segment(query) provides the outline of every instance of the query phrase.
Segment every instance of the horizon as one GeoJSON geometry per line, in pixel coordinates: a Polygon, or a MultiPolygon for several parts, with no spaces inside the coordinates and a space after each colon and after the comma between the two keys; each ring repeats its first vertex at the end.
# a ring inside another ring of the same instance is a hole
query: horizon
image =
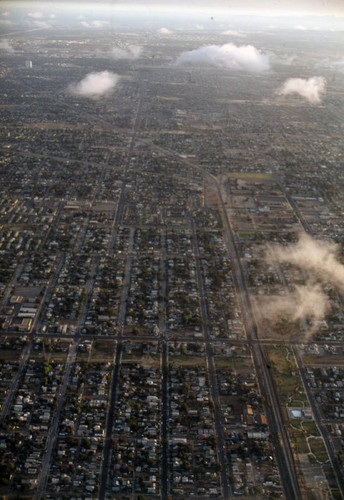
{"type": "Polygon", "coordinates": [[[161,0],[155,2],[151,0],[148,2],[137,0],[126,2],[94,2],[94,0],[74,0],[70,2],[63,0],[52,3],[45,0],[7,0],[2,3],[2,9],[42,9],[50,11],[65,9],[71,10],[75,9],[94,10],[98,11],[103,10],[133,13],[156,12],[164,13],[173,12],[193,13],[197,12],[210,13],[222,13],[236,15],[256,15],[266,17],[288,17],[292,16],[301,17],[327,17],[344,18],[344,9],[342,4],[336,0],[329,2],[316,1],[316,3],[305,0],[299,2],[287,0],[277,2],[273,0],[264,3],[264,7],[262,7],[254,0],[247,0],[245,3],[234,0],[229,7],[221,0],[217,0],[210,8],[208,3],[203,0],[196,2],[192,1],[184,2],[180,0],[175,0],[167,6],[161,3],[161,0]]]}

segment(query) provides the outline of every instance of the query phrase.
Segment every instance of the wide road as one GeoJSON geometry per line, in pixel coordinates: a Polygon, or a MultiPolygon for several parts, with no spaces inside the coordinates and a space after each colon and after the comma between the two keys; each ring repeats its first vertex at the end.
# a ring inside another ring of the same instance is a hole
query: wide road
{"type": "Polygon", "coordinates": [[[40,500],[45,491],[48,478],[48,474],[50,466],[52,453],[56,439],[57,439],[60,420],[60,416],[65,400],[65,396],[71,373],[72,367],[75,361],[79,341],[76,338],[69,350],[64,373],[57,399],[57,407],[55,410],[46,440],[45,451],[43,455],[41,469],[37,481],[37,485],[36,500],[40,500]]]}
{"type": "Polygon", "coordinates": [[[38,310],[34,319],[31,331],[39,333],[41,330],[42,322],[47,306],[50,302],[54,292],[63,266],[66,258],[66,254],[62,253],[58,258],[55,269],[52,275],[46,288],[38,310]]]}
{"type": "Polygon", "coordinates": [[[116,211],[114,217],[111,231],[111,235],[108,247],[108,251],[110,254],[113,252],[116,239],[117,233],[119,226],[123,219],[124,209],[125,206],[126,188],[127,179],[133,154],[135,143],[137,139],[137,134],[139,127],[141,119],[142,112],[143,102],[141,94],[142,90],[140,90],[139,102],[134,125],[132,133],[132,137],[130,143],[128,152],[128,156],[122,182],[121,190],[118,202],[116,211]]]}
{"type": "Polygon", "coordinates": [[[33,344],[33,339],[31,339],[29,343],[25,346],[22,352],[18,369],[17,373],[13,379],[10,387],[7,394],[2,407],[0,417],[0,424],[2,424],[5,419],[16,394],[18,388],[19,382],[24,372],[33,344]]]}
{"type": "Polygon", "coordinates": [[[80,333],[84,325],[89,307],[89,303],[90,299],[93,289],[97,271],[98,265],[97,259],[93,258],[92,261],[89,277],[87,281],[84,289],[85,293],[85,299],[83,304],[81,310],[77,324],[77,329],[78,333],[80,333]]]}
{"type": "Polygon", "coordinates": [[[105,500],[110,465],[112,437],[112,431],[114,423],[114,411],[118,393],[118,389],[119,373],[121,364],[122,348],[122,342],[118,342],[115,357],[112,379],[110,389],[109,404],[107,414],[105,440],[101,466],[99,500],[105,500]]]}
{"type": "Polygon", "coordinates": [[[222,498],[226,500],[232,496],[232,490],[228,478],[228,463],[227,459],[223,418],[220,406],[213,348],[209,330],[209,324],[207,311],[203,277],[200,264],[199,249],[195,224],[194,219],[191,219],[193,249],[196,267],[196,275],[199,293],[199,297],[203,331],[205,339],[205,349],[209,378],[211,398],[214,404],[214,416],[217,439],[217,453],[219,462],[221,465],[221,470],[220,474],[221,478],[222,498]]]}
{"type": "Polygon", "coordinates": [[[130,284],[130,279],[133,256],[132,255],[132,251],[134,243],[134,238],[135,230],[132,228],[130,235],[128,252],[120,303],[118,322],[118,326],[120,333],[116,351],[115,362],[110,391],[109,404],[107,414],[105,437],[105,441],[102,460],[100,486],[99,500],[104,500],[106,494],[110,464],[111,454],[112,433],[114,422],[114,411],[118,395],[118,386],[122,352],[122,337],[126,313],[126,307],[130,284]]]}
{"type": "Polygon", "coordinates": [[[161,471],[161,500],[168,500],[168,418],[169,412],[168,389],[168,346],[166,342],[163,342],[162,347],[161,369],[162,381],[162,402],[161,435],[162,456],[161,471]]]}
{"type": "Polygon", "coordinates": [[[159,282],[161,298],[159,306],[159,326],[162,343],[161,370],[162,383],[161,418],[161,447],[162,451],[161,468],[161,500],[167,500],[169,492],[168,469],[168,457],[169,453],[168,432],[169,407],[168,374],[168,332],[166,328],[165,318],[164,315],[166,303],[167,289],[167,278],[166,261],[167,249],[166,251],[167,241],[166,230],[164,227],[161,231],[160,271],[160,284],[159,282]]]}
{"type": "Polygon", "coordinates": [[[22,272],[24,268],[25,264],[25,260],[20,264],[18,265],[14,274],[10,282],[7,286],[6,290],[0,304],[0,311],[6,306],[10,296],[14,289],[18,279],[22,272]]]}

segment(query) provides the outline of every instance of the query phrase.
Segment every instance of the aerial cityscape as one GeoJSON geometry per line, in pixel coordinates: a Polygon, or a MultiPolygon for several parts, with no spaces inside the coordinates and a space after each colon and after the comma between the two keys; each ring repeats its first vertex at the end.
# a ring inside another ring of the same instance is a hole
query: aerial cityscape
{"type": "Polygon", "coordinates": [[[256,25],[239,14],[230,21],[200,12],[185,23],[179,15],[169,25],[166,17],[144,13],[136,25],[128,14],[105,18],[76,11],[73,24],[57,14],[29,7],[0,11],[0,104],[1,150],[0,176],[0,499],[186,499],[233,498],[344,499],[344,225],[344,18],[316,25],[316,20],[290,22],[265,18],[256,25]]]}

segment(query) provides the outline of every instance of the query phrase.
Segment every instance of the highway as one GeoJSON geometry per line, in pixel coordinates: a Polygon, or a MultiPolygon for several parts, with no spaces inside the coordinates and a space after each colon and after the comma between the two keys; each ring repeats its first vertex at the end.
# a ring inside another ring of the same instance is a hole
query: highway
{"type": "Polygon", "coordinates": [[[130,238],[126,265],[121,296],[118,320],[119,334],[114,364],[113,374],[110,389],[106,423],[105,439],[100,476],[100,485],[99,500],[104,500],[106,493],[111,454],[112,433],[114,422],[114,410],[118,395],[118,386],[122,352],[122,340],[121,342],[126,313],[126,306],[130,284],[130,277],[133,257],[132,252],[134,241],[135,230],[131,229],[130,238]]]}
{"type": "Polygon", "coordinates": [[[224,425],[219,399],[218,388],[213,348],[209,330],[209,324],[206,303],[204,286],[200,263],[199,250],[194,219],[191,219],[193,249],[196,266],[196,273],[199,292],[199,297],[203,331],[205,339],[205,349],[209,378],[211,398],[214,404],[214,416],[217,439],[217,450],[218,460],[221,465],[221,469],[220,473],[221,477],[222,497],[225,500],[229,499],[232,495],[232,490],[228,478],[228,462],[226,452],[224,425]]]}
{"type": "Polygon", "coordinates": [[[58,225],[62,215],[62,213],[64,209],[65,204],[65,200],[64,199],[60,201],[59,206],[56,213],[54,217],[54,219],[45,235],[44,236],[40,245],[40,249],[44,249],[47,241],[49,241],[50,236],[53,231],[57,226],[58,225]]]}
{"type": "Polygon", "coordinates": [[[57,262],[53,273],[46,288],[42,299],[40,303],[39,308],[34,319],[31,331],[36,333],[40,332],[41,328],[41,322],[45,312],[46,307],[49,303],[52,297],[60,274],[66,258],[66,254],[62,253],[59,257],[57,262]]]}
{"type": "MultiPolygon", "coordinates": [[[[24,348],[22,352],[18,370],[13,379],[10,387],[7,394],[2,407],[0,417],[0,423],[1,425],[4,421],[10,408],[17,391],[19,381],[23,374],[25,368],[32,349],[33,344],[33,340],[32,338],[24,348]]],[[[18,336],[18,334],[15,335],[18,336]]]]}
{"type": "Polygon", "coordinates": [[[76,239],[75,248],[75,253],[79,253],[82,251],[82,247],[84,243],[87,230],[89,224],[90,218],[89,216],[86,216],[80,229],[76,239]]]}
{"type": "Polygon", "coordinates": [[[99,500],[104,500],[106,494],[109,466],[110,468],[112,433],[114,422],[114,411],[118,393],[118,385],[121,362],[122,350],[122,343],[121,338],[125,321],[126,309],[126,304],[129,290],[132,261],[132,252],[134,237],[134,229],[131,231],[129,247],[121,296],[118,323],[120,334],[115,357],[113,374],[111,384],[108,409],[107,412],[105,439],[102,461],[101,472],[99,500]]]}
{"type": "Polygon", "coordinates": [[[20,276],[24,268],[25,264],[25,260],[20,264],[18,265],[14,274],[10,282],[7,286],[6,290],[0,304],[0,310],[2,310],[6,305],[8,301],[10,296],[14,289],[18,279],[20,276]]]}
{"type": "MultiPolygon", "coordinates": [[[[122,347],[121,339],[125,320],[126,310],[126,303],[128,295],[130,283],[130,278],[133,256],[134,237],[135,229],[131,228],[128,252],[120,304],[118,323],[120,334],[119,334],[112,380],[111,385],[109,402],[107,414],[105,440],[102,461],[101,470],[99,500],[104,500],[106,493],[108,474],[110,465],[112,436],[112,432],[114,421],[114,410],[116,402],[118,389],[118,381],[121,363],[122,347]]],[[[117,234],[118,228],[123,218],[126,192],[126,183],[131,161],[142,112],[142,103],[141,86],[139,92],[139,102],[131,139],[128,151],[128,155],[122,183],[120,195],[113,221],[108,249],[109,254],[113,253],[117,234]]]]}
{"type": "Polygon", "coordinates": [[[118,393],[119,371],[120,371],[122,351],[122,343],[118,342],[115,355],[114,366],[109,395],[109,401],[107,413],[105,438],[100,475],[100,481],[99,500],[104,500],[106,495],[107,482],[110,464],[112,437],[112,431],[114,423],[114,411],[118,393]]]}
{"type": "Polygon", "coordinates": [[[93,258],[92,261],[90,273],[84,289],[86,294],[85,299],[80,312],[77,324],[77,330],[79,334],[85,322],[88,310],[90,297],[93,290],[95,278],[97,273],[98,265],[97,259],[93,258]]]}
{"type": "Polygon", "coordinates": [[[111,254],[114,248],[118,228],[123,218],[123,212],[125,203],[126,189],[126,184],[131,161],[132,161],[133,152],[135,143],[137,139],[137,134],[139,127],[141,118],[143,102],[141,93],[143,93],[140,86],[139,93],[139,102],[134,125],[132,133],[132,137],[130,143],[128,151],[128,155],[122,182],[121,190],[113,222],[111,231],[111,235],[108,247],[108,252],[111,254]]]}
{"type": "Polygon", "coordinates": [[[120,332],[124,333],[123,332],[125,321],[126,312],[127,300],[129,293],[131,272],[133,257],[132,251],[134,243],[134,238],[135,230],[131,229],[129,240],[126,265],[125,269],[122,289],[120,303],[119,308],[118,325],[120,332]]]}
{"type": "Polygon", "coordinates": [[[162,342],[161,372],[162,380],[162,409],[161,440],[162,450],[161,473],[161,500],[168,500],[168,429],[169,406],[168,393],[168,347],[166,342],[162,342]]]}
{"type": "Polygon", "coordinates": [[[159,306],[159,326],[162,343],[161,370],[162,385],[161,428],[161,445],[162,449],[161,470],[161,496],[162,500],[167,500],[169,492],[168,471],[168,456],[169,452],[168,439],[169,400],[168,367],[168,340],[169,336],[167,331],[164,317],[164,313],[166,305],[167,287],[167,279],[166,260],[167,250],[166,252],[167,241],[166,230],[162,228],[161,235],[160,270],[160,286],[161,300],[159,306]]]}
{"type": "Polygon", "coordinates": [[[167,276],[166,263],[167,259],[166,244],[167,246],[166,239],[166,231],[164,228],[161,232],[161,243],[160,266],[160,271],[161,275],[160,279],[161,293],[161,299],[159,307],[159,328],[162,335],[166,334],[166,325],[164,319],[164,312],[166,305],[167,281],[167,276]]]}
{"type": "Polygon", "coordinates": [[[72,367],[75,360],[79,342],[76,338],[69,350],[64,373],[59,392],[57,396],[57,407],[55,410],[53,417],[48,433],[46,441],[45,450],[42,460],[42,465],[37,480],[37,491],[35,496],[36,500],[40,500],[46,488],[51,460],[51,456],[58,433],[60,418],[60,414],[64,404],[67,387],[70,377],[72,367]]]}

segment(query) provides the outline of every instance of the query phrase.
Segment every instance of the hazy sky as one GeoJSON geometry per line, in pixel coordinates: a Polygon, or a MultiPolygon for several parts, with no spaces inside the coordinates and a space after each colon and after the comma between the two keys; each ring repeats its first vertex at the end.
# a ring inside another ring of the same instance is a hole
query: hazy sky
{"type": "MultiPolygon", "coordinates": [[[[103,2],[110,6],[130,9],[135,8],[141,8],[148,9],[152,7],[161,6],[170,8],[175,7],[178,9],[189,9],[194,8],[198,10],[201,8],[207,9],[208,11],[221,9],[241,11],[258,11],[266,14],[270,12],[292,14],[292,13],[313,15],[333,15],[344,16],[344,0],[210,0],[171,0],[167,1],[157,0],[111,0],[113,1],[103,2]]],[[[38,0],[34,1],[28,0],[22,0],[20,3],[15,0],[2,0],[1,6],[17,4],[39,6],[48,6],[52,8],[57,5],[65,3],[72,4],[93,4],[96,8],[101,2],[97,2],[93,0],[74,0],[67,2],[64,0],[38,0]]]]}

